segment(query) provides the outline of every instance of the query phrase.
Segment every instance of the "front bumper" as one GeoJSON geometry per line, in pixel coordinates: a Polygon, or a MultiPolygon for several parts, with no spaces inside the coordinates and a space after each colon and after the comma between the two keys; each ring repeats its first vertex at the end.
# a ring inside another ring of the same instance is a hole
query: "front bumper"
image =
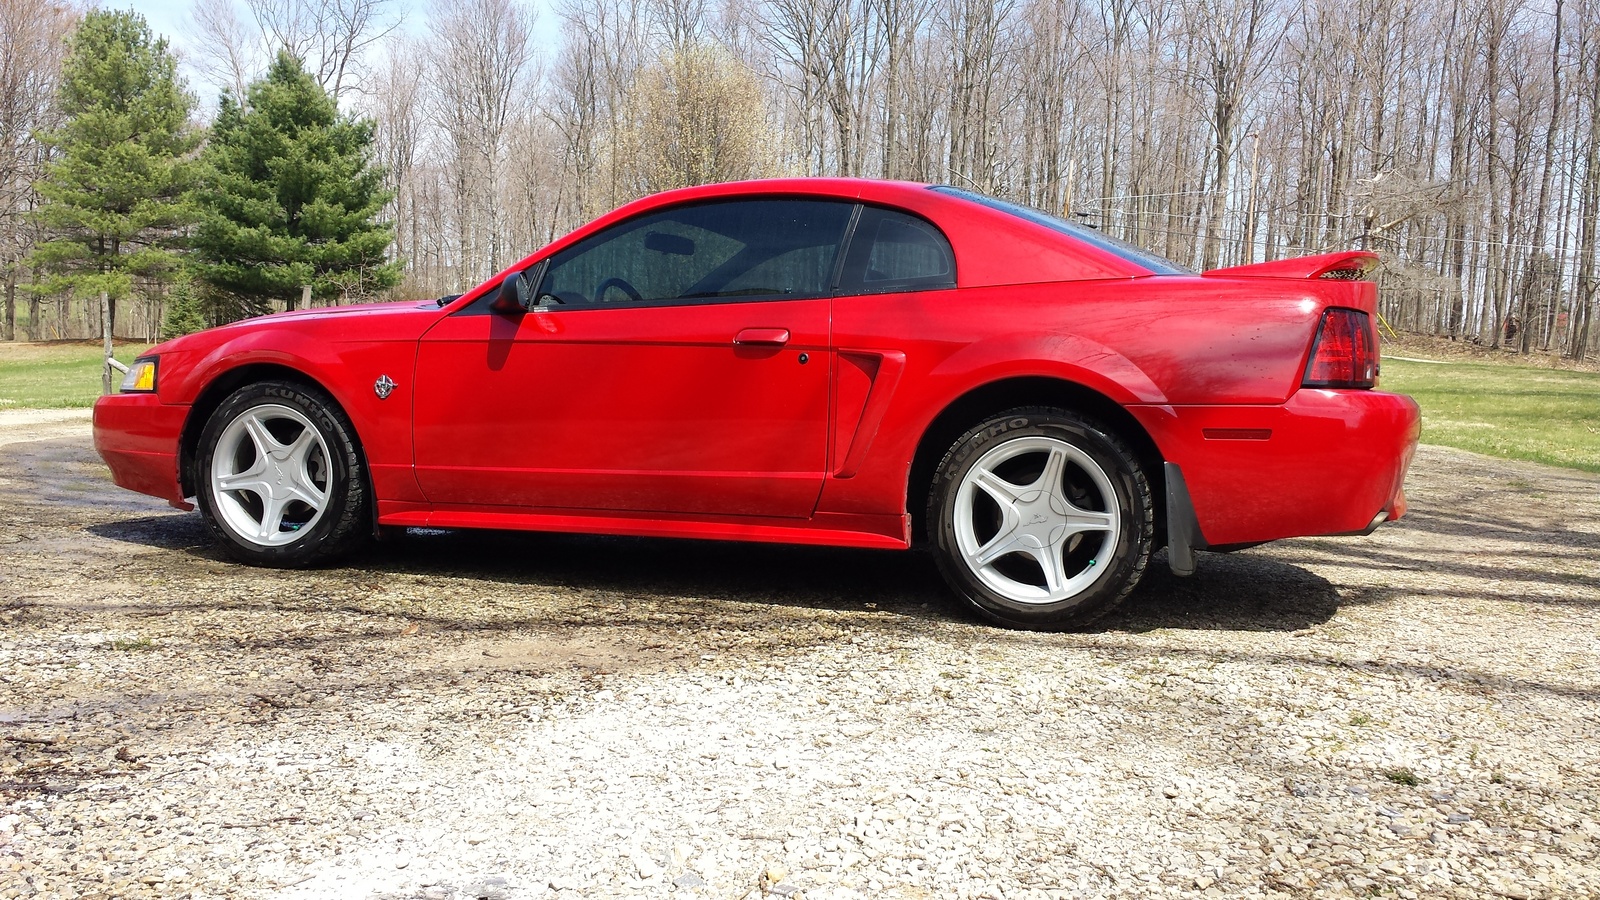
{"type": "Polygon", "coordinates": [[[103,396],[94,405],[93,424],[94,446],[111,471],[115,483],[122,487],[163,499],[176,508],[186,510],[194,508],[185,499],[178,468],[180,435],[190,407],[162,404],[154,393],[130,393],[103,396]]]}
{"type": "Polygon", "coordinates": [[[1398,519],[1407,509],[1402,485],[1420,434],[1420,410],[1410,397],[1378,391],[1302,389],[1277,406],[1136,406],[1128,408],[1151,434],[1167,461],[1181,467],[1198,529],[1196,549],[1219,548],[1299,536],[1368,533],[1377,522],[1398,519]]]}

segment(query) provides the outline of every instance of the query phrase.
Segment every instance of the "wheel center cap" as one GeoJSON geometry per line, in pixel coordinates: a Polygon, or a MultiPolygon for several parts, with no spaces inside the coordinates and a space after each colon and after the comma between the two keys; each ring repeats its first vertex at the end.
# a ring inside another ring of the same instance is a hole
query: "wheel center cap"
{"type": "Polygon", "coordinates": [[[1019,544],[1030,549],[1041,549],[1055,543],[1061,539],[1066,529],[1066,508],[1063,502],[1047,491],[1034,491],[1019,497],[1014,506],[1017,515],[1016,538],[1019,544]]]}

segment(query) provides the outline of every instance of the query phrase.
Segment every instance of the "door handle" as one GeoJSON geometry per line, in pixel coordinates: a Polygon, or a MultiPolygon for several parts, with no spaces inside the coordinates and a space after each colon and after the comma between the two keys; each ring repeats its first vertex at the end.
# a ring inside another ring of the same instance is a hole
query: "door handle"
{"type": "Polygon", "coordinates": [[[788,329],[780,328],[746,328],[737,333],[734,339],[734,344],[743,346],[754,345],[781,346],[787,343],[791,337],[788,329]]]}

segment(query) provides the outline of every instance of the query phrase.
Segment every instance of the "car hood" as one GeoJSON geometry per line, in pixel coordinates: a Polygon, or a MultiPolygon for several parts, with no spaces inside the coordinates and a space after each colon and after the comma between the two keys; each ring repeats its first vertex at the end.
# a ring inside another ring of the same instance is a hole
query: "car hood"
{"type": "Polygon", "coordinates": [[[253,317],[180,337],[151,348],[148,354],[201,351],[248,332],[268,332],[278,329],[300,332],[313,331],[332,340],[406,340],[418,338],[427,327],[439,318],[442,310],[435,302],[409,300],[305,309],[253,317]]]}

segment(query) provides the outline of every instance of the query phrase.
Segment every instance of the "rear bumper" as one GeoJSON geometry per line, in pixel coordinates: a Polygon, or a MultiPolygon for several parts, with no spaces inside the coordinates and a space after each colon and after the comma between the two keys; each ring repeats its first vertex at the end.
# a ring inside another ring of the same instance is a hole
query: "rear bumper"
{"type": "Polygon", "coordinates": [[[1406,396],[1374,391],[1303,389],[1278,406],[1135,406],[1128,409],[1147,428],[1168,462],[1181,467],[1198,529],[1196,549],[1218,548],[1298,536],[1369,533],[1379,522],[1397,520],[1407,509],[1402,485],[1419,437],[1420,415],[1416,403],[1406,396]]]}
{"type": "Polygon", "coordinates": [[[163,404],[154,393],[111,394],[99,399],[94,406],[93,424],[94,446],[111,471],[114,482],[119,486],[163,499],[176,508],[187,510],[193,508],[185,499],[178,472],[179,438],[189,407],[163,404]]]}

